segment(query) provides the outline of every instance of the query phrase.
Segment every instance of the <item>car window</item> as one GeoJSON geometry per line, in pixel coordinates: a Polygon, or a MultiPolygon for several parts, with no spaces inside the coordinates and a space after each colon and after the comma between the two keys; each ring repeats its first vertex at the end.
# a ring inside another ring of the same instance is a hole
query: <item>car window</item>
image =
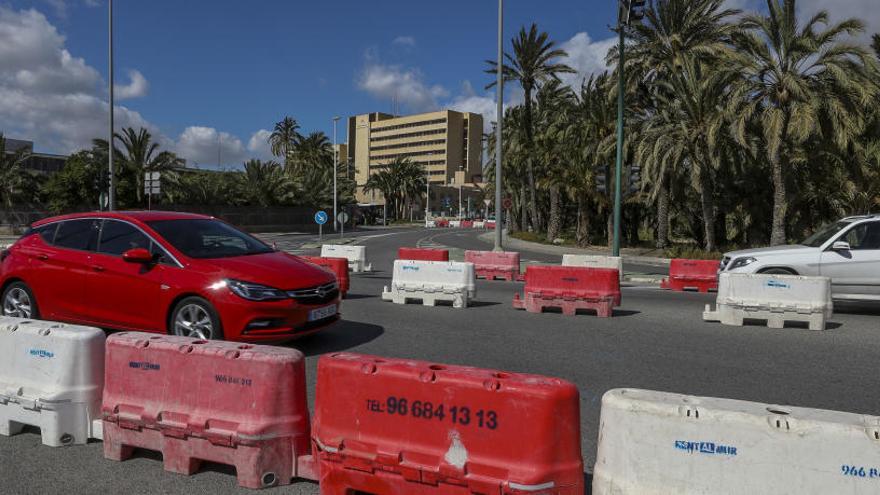
{"type": "Polygon", "coordinates": [[[852,222],[848,221],[839,221],[835,223],[825,226],[815,233],[801,242],[800,244],[809,247],[821,247],[826,242],[839,232],[848,226],[852,222]]]}
{"type": "Polygon", "coordinates": [[[98,252],[106,254],[120,256],[127,251],[137,248],[150,249],[151,241],[145,234],[135,227],[127,223],[114,220],[104,220],[99,240],[98,252]]]}
{"type": "Polygon", "coordinates": [[[165,220],[149,222],[148,225],[178,250],[190,257],[206,259],[245,256],[272,252],[273,249],[257,239],[221,221],[205,219],[181,219],[179,220],[165,220]]]}
{"type": "Polygon", "coordinates": [[[50,245],[54,243],[54,239],[58,224],[56,223],[49,224],[29,229],[22,237],[26,237],[35,235],[39,235],[45,243],[50,245]]]}
{"type": "Polygon", "coordinates": [[[53,244],[59,247],[71,249],[93,251],[96,246],[99,221],[92,219],[83,219],[79,220],[71,220],[62,222],[58,225],[53,244]]]}
{"type": "Polygon", "coordinates": [[[842,239],[849,243],[851,250],[880,250],[880,222],[868,222],[857,226],[848,231],[842,239]]]}

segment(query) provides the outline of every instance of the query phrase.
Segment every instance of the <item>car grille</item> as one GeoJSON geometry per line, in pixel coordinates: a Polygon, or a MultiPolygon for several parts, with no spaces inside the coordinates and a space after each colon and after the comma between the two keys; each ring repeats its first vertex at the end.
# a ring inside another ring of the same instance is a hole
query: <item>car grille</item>
{"type": "Polygon", "coordinates": [[[309,288],[290,291],[287,292],[288,296],[293,299],[302,304],[309,305],[317,305],[331,302],[338,298],[339,294],[338,286],[336,282],[326,284],[309,288]]]}

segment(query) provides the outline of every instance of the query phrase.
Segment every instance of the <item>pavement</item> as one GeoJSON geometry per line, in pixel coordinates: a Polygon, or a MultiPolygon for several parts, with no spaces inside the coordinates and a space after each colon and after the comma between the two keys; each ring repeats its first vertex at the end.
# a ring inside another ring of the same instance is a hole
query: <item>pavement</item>
{"type": "MultiPolygon", "coordinates": [[[[580,391],[582,450],[588,479],[595,461],[601,397],[609,389],[627,387],[880,415],[880,405],[873,391],[880,345],[880,305],[855,305],[839,306],[826,332],[812,332],[801,326],[774,331],[763,326],[728,327],[701,321],[704,305],[714,302],[714,294],[677,293],[642,284],[625,284],[622,305],[609,320],[586,315],[570,317],[555,313],[531,314],[510,307],[514,294],[522,289],[522,283],[477,281],[477,304],[467,309],[394,304],[379,300],[383,287],[390,283],[392,264],[399,246],[434,245],[459,249],[486,248],[476,232],[409,229],[355,232],[356,242],[366,245],[375,273],[352,276],[352,289],[342,308],[344,321],[331,329],[307,339],[289,344],[306,353],[309,400],[313,403],[317,358],[324,353],[348,351],[559,377],[575,383],[580,391]]],[[[3,493],[17,494],[74,493],[175,493],[206,494],[253,493],[237,487],[231,468],[211,464],[191,477],[164,472],[160,455],[143,451],[137,458],[120,463],[104,460],[100,441],[79,447],[53,449],[41,446],[39,435],[33,431],[0,440],[0,477],[3,493]]],[[[274,241],[279,247],[306,254],[315,254],[313,235],[278,235],[274,241]]],[[[316,483],[300,482],[265,493],[318,494],[316,483]]],[[[523,254],[531,261],[540,261],[540,253],[523,254]]]]}

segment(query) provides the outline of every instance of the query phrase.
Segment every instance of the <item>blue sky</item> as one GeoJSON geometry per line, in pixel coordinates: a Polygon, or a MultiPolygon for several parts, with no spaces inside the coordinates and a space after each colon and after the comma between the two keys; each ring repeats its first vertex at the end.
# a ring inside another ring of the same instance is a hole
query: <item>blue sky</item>
{"type": "MultiPolygon", "coordinates": [[[[119,96],[116,114],[121,125],[146,126],[168,148],[203,166],[216,166],[219,140],[224,167],[236,165],[248,157],[266,158],[265,135],[285,114],[295,117],[306,131],[319,130],[332,134],[331,117],[374,111],[390,111],[392,96],[397,95],[404,113],[448,107],[484,113],[494,119],[493,94],[482,89],[490,77],[483,73],[485,59],[495,57],[497,1],[493,0],[453,0],[426,2],[394,0],[317,2],[269,0],[115,0],[116,78],[119,96]]],[[[91,138],[105,134],[106,118],[107,0],[0,1],[0,129],[10,137],[35,139],[38,150],[64,153],[87,145],[91,138]]],[[[580,72],[568,81],[576,85],[579,78],[603,68],[602,58],[613,41],[608,27],[616,17],[615,0],[507,0],[506,5],[506,39],[522,26],[535,22],[571,53],[566,61],[580,72]]],[[[837,0],[835,8],[844,10],[872,0],[837,0]]],[[[739,5],[756,0],[729,0],[739,5]]],[[[344,141],[344,126],[340,126],[340,141],[344,141]]],[[[822,0],[801,0],[819,4],[822,0]]]]}

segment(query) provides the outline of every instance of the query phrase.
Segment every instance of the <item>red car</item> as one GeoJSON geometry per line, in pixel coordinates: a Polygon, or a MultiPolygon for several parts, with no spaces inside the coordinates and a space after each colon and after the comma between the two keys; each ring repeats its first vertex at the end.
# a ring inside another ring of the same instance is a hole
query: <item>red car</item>
{"type": "Polygon", "coordinates": [[[0,255],[0,288],[3,316],[38,318],[116,329],[166,333],[208,339],[222,339],[261,342],[283,341],[313,333],[339,320],[340,293],[334,275],[295,256],[281,252],[222,221],[207,216],[168,212],[114,212],[66,215],[35,222],[23,237],[0,255]]]}

